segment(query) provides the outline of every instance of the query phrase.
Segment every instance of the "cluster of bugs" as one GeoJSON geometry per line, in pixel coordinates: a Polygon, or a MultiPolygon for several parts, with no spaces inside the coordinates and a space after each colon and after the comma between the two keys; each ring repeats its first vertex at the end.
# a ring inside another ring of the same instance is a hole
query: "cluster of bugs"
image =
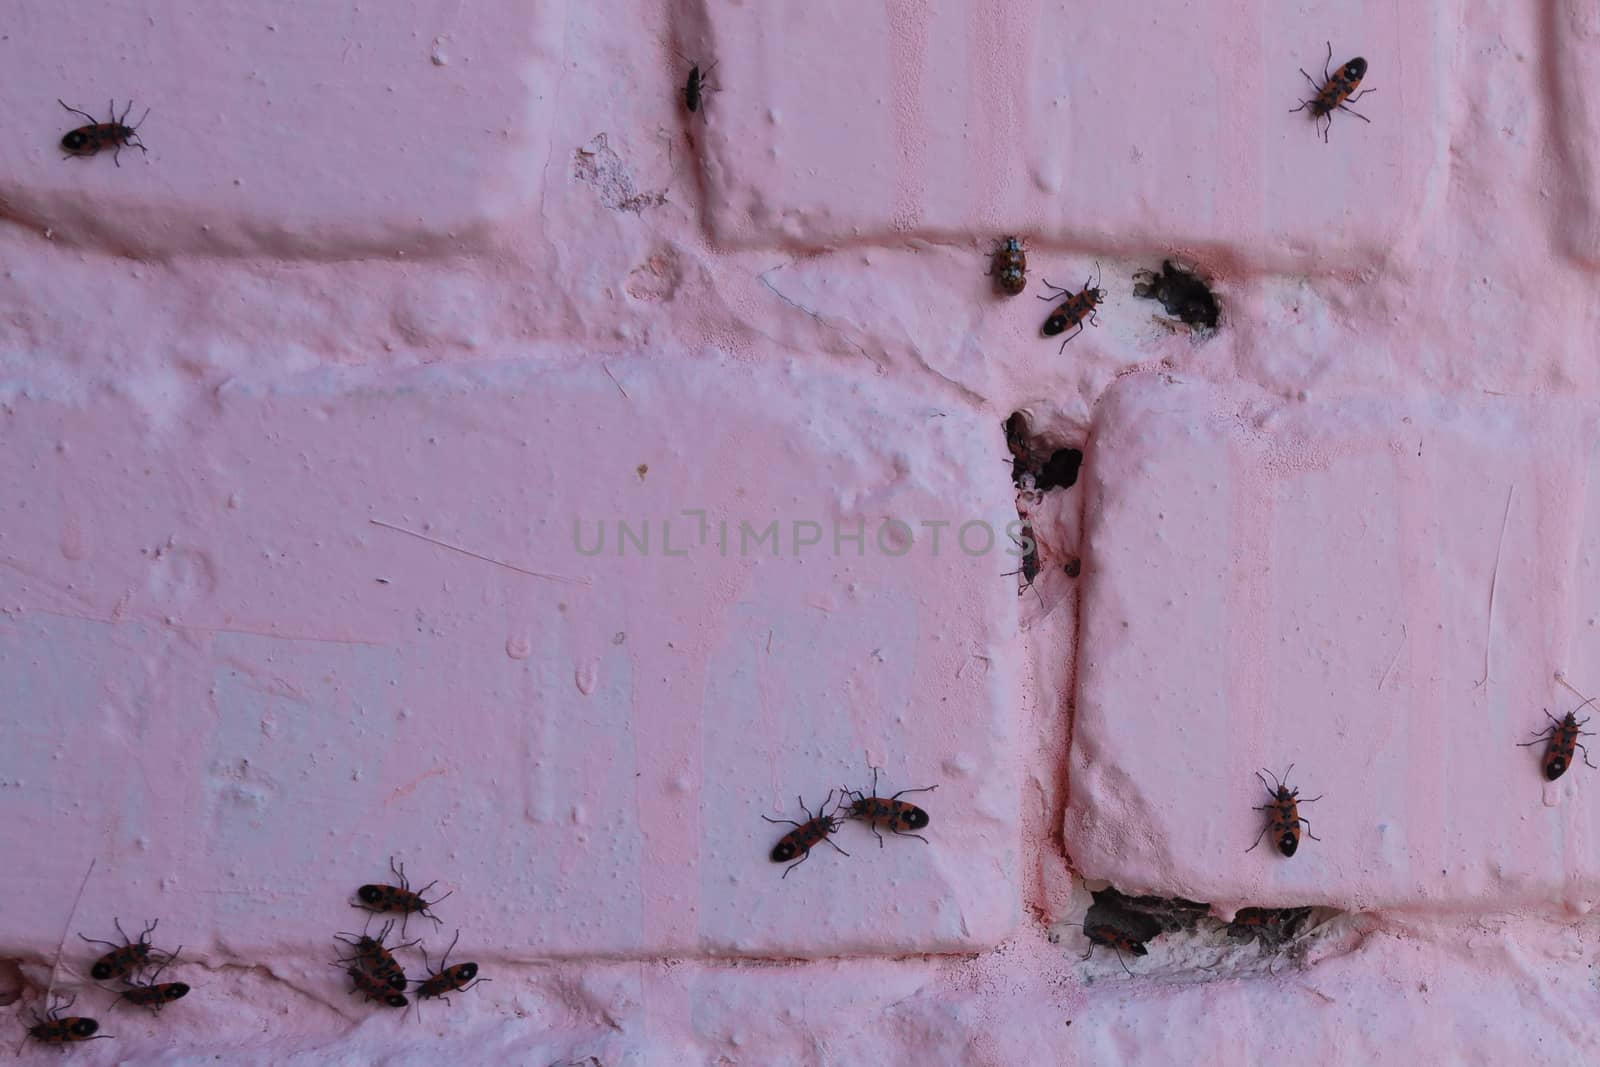
{"type": "MultiPolygon", "coordinates": [[[[113,922],[122,944],[79,935],[85,943],[105,946],[109,949],[91,962],[89,976],[97,982],[120,982],[122,987],[117,993],[119,1001],[158,1013],[167,1005],[190,993],[190,985],[177,981],[160,982],[161,974],[177,960],[182,947],[169,953],[154,947],[151,937],[160,920],[150,922],[136,939],[130,938],[115,917],[113,922]]],[[[43,1017],[34,1012],[34,1022],[27,1033],[33,1040],[50,1045],[63,1045],[111,1037],[99,1032],[99,1021],[88,1016],[62,1016],[77,1001],[74,996],[53,1001],[43,1017]]]]}
{"type": "Polygon", "coordinates": [[[838,803],[829,810],[835,792],[831,789],[815,814],[797,797],[800,807],[808,817],[805,823],[762,816],[766,821],[794,826],[774,846],[768,856],[773,863],[787,863],[783,878],[808,858],[813,847],[825,842],[842,855],[850,855],[829,839],[847,820],[854,819],[868,824],[882,848],[884,839],[879,830],[880,826],[897,836],[913,837],[927,844],[927,839],[914,831],[928,827],[930,818],[926,810],[898,798],[910,793],[933,791],[937,786],[903,790],[889,797],[877,796],[878,768],[874,767],[871,793],[841,787],[838,803]]]}
{"type": "MultiPolygon", "coordinates": [[[[425,947],[421,949],[426,978],[409,979],[393,953],[422,944],[420,939],[389,946],[385,944],[395,922],[390,918],[373,938],[365,930],[360,934],[337,934],[335,939],[351,950],[349,955],[339,957],[334,965],[344,969],[352,984],[350,995],[361,994],[365,1000],[400,1009],[408,1007],[407,988],[413,985],[419,1008],[423,999],[442,999],[449,1004],[448,994],[465,991],[491,979],[478,977],[479,965],[472,961],[448,965],[448,957],[459,941],[459,929],[434,969],[425,947]]],[[[442,921],[430,910],[451,894],[428,900],[424,896],[436,881],[413,891],[401,865],[391,858],[390,868],[400,885],[382,883],[361,885],[356,892],[358,908],[372,914],[398,914],[403,936],[410,916],[419,915],[442,927],[442,921]]]]}

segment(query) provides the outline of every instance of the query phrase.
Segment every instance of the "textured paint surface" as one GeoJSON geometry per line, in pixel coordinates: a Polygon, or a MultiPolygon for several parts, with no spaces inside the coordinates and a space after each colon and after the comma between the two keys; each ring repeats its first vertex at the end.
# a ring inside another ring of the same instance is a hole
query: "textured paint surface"
{"type": "Polygon", "coordinates": [[[1597,334],[1592,16],[1579,3],[1229,4],[1150,10],[1051,2],[764,5],[712,0],[514,4],[62,6],[23,1],[0,36],[0,818],[0,1032],[32,1064],[70,1061],[23,1038],[52,985],[114,1038],[72,1049],[70,1062],[136,1064],[751,1064],[1590,1063],[1600,1057],[1593,988],[1596,773],[1581,762],[1550,785],[1523,739],[1595,689],[1597,334]],[[427,890],[442,925],[413,916],[399,961],[417,981],[451,941],[491,982],[405,1015],[349,997],[333,934],[362,928],[352,890],[386,878],[391,855],[427,890]],[[869,763],[933,814],[922,843],[847,826],[786,879],[766,854],[805,803],[870,782],[869,763]],[[190,996],[151,1017],[86,978],[99,939],[152,920],[190,996]],[[1255,768],[1293,764],[1317,835],[1292,860],[1245,848],[1261,827],[1255,768]],[[1363,54],[1374,92],[1323,141],[1297,105],[1332,41],[1335,63],[1363,54]],[[1134,285],[1168,258],[1196,267],[1222,300],[1221,329],[1195,335],[1134,285]],[[61,160],[59,136],[111,98],[134,102],[150,152],[61,160]],[[1082,448],[1083,477],[1072,487],[1017,492],[1002,421],[1024,410],[1038,457],[1082,448]],[[1046,281],[1077,289],[1093,276],[1107,293],[1097,321],[1066,346],[1039,336],[1046,281]],[[1085,941],[1110,885],[1157,931],[1138,956],[1085,941]],[[1028,291],[996,296],[985,253],[1008,232],[1029,243],[1028,291]],[[1284,944],[1240,926],[1244,907],[1313,907],[1284,944]],[[1014,547],[1023,519],[1038,545],[1036,582],[1018,595],[1014,547]],[[699,114],[681,99],[690,63],[714,72],[699,114]],[[969,522],[995,533],[983,552],[957,539],[969,522]]]}

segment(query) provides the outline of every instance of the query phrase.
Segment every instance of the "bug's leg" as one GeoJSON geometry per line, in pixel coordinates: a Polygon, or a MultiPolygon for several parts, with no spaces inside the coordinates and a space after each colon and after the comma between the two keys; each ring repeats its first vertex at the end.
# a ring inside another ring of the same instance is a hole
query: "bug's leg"
{"type": "Polygon", "coordinates": [[[1370,119],[1363,115],[1345,106],[1344,104],[1339,104],[1338,110],[1344,111],[1370,124],[1370,119]]]}
{"type": "Polygon", "coordinates": [[[1044,286],[1054,291],[1054,295],[1035,294],[1037,299],[1048,301],[1054,301],[1059,299],[1063,296],[1070,295],[1069,291],[1060,287],[1055,286],[1046,279],[1040,278],[1044,286]]]}
{"type": "Polygon", "coordinates": [[[124,939],[125,943],[132,943],[132,941],[120,926],[119,918],[114,916],[114,926],[117,931],[124,939]]]}
{"type": "Polygon", "coordinates": [[[1592,768],[1599,769],[1591,761],[1590,763],[1586,747],[1581,743],[1576,744],[1576,748],[1583,751],[1584,755],[1584,762],[1592,768]]]}
{"type": "Polygon", "coordinates": [[[1356,101],[1367,95],[1375,92],[1378,90],[1369,88],[1349,97],[1344,103],[1351,103],[1356,101]]]}
{"type": "Polygon", "coordinates": [[[824,836],[822,839],[842,855],[849,856],[849,853],[843,850],[833,843],[830,837],[824,836]]]}
{"type": "Polygon", "coordinates": [[[1255,842],[1251,847],[1245,850],[1246,854],[1258,846],[1267,831],[1270,827],[1270,823],[1263,826],[1262,830],[1255,842]]]}
{"type": "Polygon", "coordinates": [[[1092,941],[1086,951],[1079,959],[1085,961],[1089,960],[1092,955],[1094,944],[1092,941]]]}
{"type": "Polygon", "coordinates": [[[91,125],[97,124],[97,120],[92,116],[78,109],[70,107],[58,98],[58,103],[64,108],[70,112],[74,113],[88,120],[91,125]]]}
{"type": "Polygon", "coordinates": [[[1547,740],[1551,732],[1549,728],[1544,731],[1535,735],[1534,739],[1525,743],[1518,743],[1516,747],[1529,747],[1540,743],[1547,740]]]}
{"type": "Polygon", "coordinates": [[[1065,346],[1070,340],[1075,338],[1083,329],[1083,323],[1079,322],[1075,331],[1067,336],[1062,342],[1058,350],[1058,354],[1064,353],[1065,346]]]}
{"type": "Polygon", "coordinates": [[[121,947],[112,942],[88,938],[80,933],[78,936],[86,942],[106,945],[114,949],[121,947]]]}
{"type": "Polygon", "coordinates": [[[930,844],[926,838],[918,834],[899,830],[891,826],[891,832],[897,836],[910,836],[922,841],[926,844],[930,844]]]}
{"type": "Polygon", "coordinates": [[[784,824],[800,827],[803,824],[801,824],[792,820],[780,819],[773,819],[764,815],[760,816],[769,823],[784,824]]]}
{"type": "Polygon", "coordinates": [[[1324,795],[1319,795],[1318,797],[1306,799],[1297,799],[1297,804],[1306,804],[1318,801],[1323,798],[1324,795]]]}
{"type": "Polygon", "coordinates": [[[787,875],[796,867],[809,858],[809,848],[803,852],[800,859],[796,861],[787,868],[782,876],[783,879],[786,879],[787,875]]]}
{"type": "Polygon", "coordinates": [[[1327,44],[1327,55],[1325,61],[1325,82],[1331,79],[1330,64],[1331,66],[1331,40],[1327,44]]]}
{"type": "Polygon", "coordinates": [[[1303,111],[1311,105],[1312,101],[1302,101],[1300,106],[1294,109],[1290,109],[1289,113],[1291,114],[1303,111]]]}
{"type": "Polygon", "coordinates": [[[1132,978],[1132,973],[1127,966],[1125,961],[1119,948],[1113,946],[1114,950],[1115,951],[1124,971],[1132,978]]]}
{"type": "Polygon", "coordinates": [[[1321,87],[1315,81],[1303,68],[1299,68],[1300,71],[1315,91],[1320,92],[1321,87]]]}
{"type": "Polygon", "coordinates": [[[869,821],[869,827],[877,838],[881,849],[883,846],[883,840],[882,836],[879,832],[875,821],[869,821]]]}
{"type": "Polygon", "coordinates": [[[1314,840],[1320,841],[1321,839],[1317,837],[1311,831],[1311,825],[1308,819],[1301,818],[1297,821],[1304,824],[1307,836],[1314,840]]]}
{"type": "Polygon", "coordinates": [[[895,794],[889,799],[892,801],[897,799],[901,796],[910,793],[930,791],[935,791],[938,787],[936,784],[935,786],[903,790],[895,794]]]}

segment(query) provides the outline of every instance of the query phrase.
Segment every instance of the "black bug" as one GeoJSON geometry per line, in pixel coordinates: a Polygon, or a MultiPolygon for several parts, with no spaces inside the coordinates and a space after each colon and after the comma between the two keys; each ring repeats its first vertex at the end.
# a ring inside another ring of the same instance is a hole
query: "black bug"
{"type": "Polygon", "coordinates": [[[379,1002],[393,1008],[405,1008],[409,1002],[405,996],[380,979],[353,965],[346,971],[353,984],[349,994],[361,993],[365,1000],[379,1002]]]}
{"type": "Polygon", "coordinates": [[[1080,959],[1088,961],[1096,946],[1112,947],[1115,952],[1124,971],[1131,977],[1132,973],[1123,957],[1124,952],[1137,957],[1146,956],[1148,952],[1145,943],[1108,923],[1089,923],[1085,924],[1064,924],[1070,926],[1081,926],[1089,943],[1089,947],[1080,959]]]}
{"type": "MultiPolygon", "coordinates": [[[[691,63],[691,68],[684,87],[681,91],[687,110],[692,113],[700,111],[705,95],[717,88],[709,83],[709,78],[718,63],[714,61],[702,75],[699,63],[691,63]]],[[[679,53],[679,58],[686,62],[690,61],[679,53]]]]}
{"type": "MultiPolygon", "coordinates": [[[[797,797],[797,801],[809,819],[804,823],[761,816],[768,822],[786,824],[796,827],[781,838],[770,852],[770,861],[777,863],[789,863],[782,877],[786,878],[788,873],[809,858],[810,849],[824,841],[843,855],[850,855],[830,840],[829,835],[837,831],[841,824],[837,807],[831,812],[826,811],[834,793],[831,789],[815,815],[804,805],[803,798],[797,797]]],[[[840,808],[844,804],[841,797],[840,808]]]]}
{"type": "Polygon", "coordinates": [[[1596,698],[1591,698],[1558,721],[1546,708],[1545,713],[1552,722],[1530,742],[1520,743],[1518,747],[1528,747],[1548,740],[1542,763],[1543,772],[1547,780],[1553,781],[1561,777],[1571,764],[1576,750],[1582,750],[1585,764],[1594,768],[1588,757],[1587,748],[1577,739],[1582,736],[1593,736],[1592,732],[1580,730],[1590,719],[1577,720],[1576,711],[1592,702],[1596,698]]]}
{"type": "MultiPolygon", "coordinates": [[[[1023,580],[1018,589],[1018,597],[1024,595],[1027,590],[1033,589],[1038,597],[1040,595],[1034,585],[1041,568],[1039,544],[1030,524],[1025,523],[1022,528],[1022,541],[1013,540],[1021,552],[1019,569],[1012,572],[1006,572],[1003,576],[1021,575],[1023,580]]],[[[1040,600],[1042,606],[1042,596],[1040,600]]]]}
{"type": "Polygon", "coordinates": [[[404,936],[407,920],[411,914],[419,914],[442,926],[441,920],[431,912],[431,908],[448,897],[450,893],[431,901],[424,899],[424,894],[437,883],[437,879],[415,891],[410,888],[402,866],[391,857],[390,866],[392,871],[400,881],[400,886],[381,884],[369,884],[359,887],[357,895],[361,903],[354,905],[372,913],[401,912],[401,934],[404,936]]]}
{"type": "Polygon", "coordinates": [[[1295,113],[1309,108],[1315,124],[1326,119],[1326,124],[1321,131],[1326,144],[1334,110],[1345,111],[1370,124],[1371,120],[1346,105],[1376,91],[1371,89],[1355,93],[1367,71],[1367,63],[1361,56],[1350,60],[1334,73],[1329,73],[1332,52],[1330,40],[1325,65],[1325,81],[1320,87],[1302,67],[1300,71],[1312,86],[1315,94],[1311,100],[1304,101],[1289,113],[1295,113]]]}
{"type": "Polygon", "coordinates": [[[1075,327],[1075,332],[1068,334],[1060,346],[1060,351],[1064,351],[1065,344],[1082,332],[1085,321],[1090,325],[1098,326],[1096,307],[1106,299],[1106,292],[1098,287],[1099,266],[1097,262],[1095,275],[1086,279],[1085,287],[1077,293],[1055,286],[1045,278],[1044,285],[1055,292],[1051,294],[1041,294],[1038,299],[1050,301],[1066,298],[1047,318],[1040,329],[1043,336],[1055,336],[1075,327]]]}
{"type": "Polygon", "coordinates": [[[86,942],[111,946],[112,950],[99,957],[91,966],[90,975],[99,982],[124,977],[141,969],[151,963],[171,962],[172,956],[153,949],[150,939],[151,934],[159,923],[159,919],[151,922],[144,928],[136,941],[129,938],[120,926],[120,920],[114,917],[114,926],[124,942],[120,947],[112,942],[77,935],[86,942]]]}
{"type": "Polygon", "coordinates": [[[168,1004],[187,995],[192,987],[182,982],[170,982],[162,983],[158,981],[162,971],[176,960],[181,948],[173,952],[168,959],[159,966],[147,982],[130,982],[130,987],[119,994],[121,999],[136,1006],[145,1007],[157,1014],[168,1004]]]}
{"type": "Polygon", "coordinates": [[[1300,824],[1304,822],[1307,837],[1321,841],[1311,831],[1309,821],[1298,816],[1298,804],[1316,802],[1321,796],[1304,800],[1298,799],[1298,790],[1290,790],[1286,784],[1288,776],[1293,769],[1292,763],[1281,780],[1274,777],[1275,788],[1268,785],[1260,770],[1255,773],[1273,799],[1266,805],[1258,806],[1252,810],[1263,810],[1269,812],[1267,823],[1253,845],[1246,852],[1254,851],[1269,830],[1273,833],[1275,843],[1284,857],[1292,857],[1297,850],[1300,837],[1300,824]]]}
{"type": "MultiPolygon", "coordinates": [[[[383,944],[393,925],[392,919],[382,927],[377,936],[336,934],[335,939],[341,941],[354,949],[353,955],[339,958],[336,965],[356,965],[375,978],[397,990],[403,991],[408,983],[403,970],[395,959],[391,950],[383,944]]],[[[398,949],[417,945],[421,941],[412,941],[394,947],[398,949]]]]}
{"type": "Polygon", "coordinates": [[[860,791],[843,790],[844,797],[851,798],[846,817],[867,822],[883,848],[883,836],[877,831],[880,824],[886,826],[894,835],[914,837],[928,844],[927,838],[910,831],[921,830],[930,824],[930,816],[924,809],[898,799],[905,794],[937,790],[937,786],[903,790],[887,798],[876,796],[879,768],[873,767],[872,794],[868,795],[860,791]]]}
{"type": "Polygon", "coordinates": [[[28,1036],[42,1044],[61,1045],[99,1039],[111,1039],[111,1035],[98,1033],[99,1023],[94,1018],[73,1016],[62,1017],[60,1013],[71,1008],[77,998],[73,996],[51,1006],[44,1017],[33,1011],[34,1024],[28,1029],[28,1036]]]}
{"type": "MultiPolygon", "coordinates": [[[[415,994],[419,1001],[428,998],[439,998],[450,1004],[447,994],[454,992],[463,992],[478,985],[492,980],[478,977],[478,963],[467,962],[445,967],[448,956],[455,946],[459,937],[459,929],[441,959],[440,969],[436,971],[429,970],[430,977],[419,984],[415,994]]],[[[425,948],[423,952],[425,967],[429,966],[425,948]]]]}
{"type": "Polygon", "coordinates": [[[123,147],[137,147],[142,153],[148,150],[137,137],[138,130],[150,113],[149,108],[135,126],[127,126],[126,121],[134,103],[130,101],[122,116],[117,116],[113,99],[110,105],[109,121],[100,123],[87,113],[66,104],[58,98],[58,103],[67,110],[88,120],[88,124],[71,130],[61,138],[60,147],[70,157],[95,155],[107,146],[114,146],[114,163],[120,168],[120,152],[123,147]]]}

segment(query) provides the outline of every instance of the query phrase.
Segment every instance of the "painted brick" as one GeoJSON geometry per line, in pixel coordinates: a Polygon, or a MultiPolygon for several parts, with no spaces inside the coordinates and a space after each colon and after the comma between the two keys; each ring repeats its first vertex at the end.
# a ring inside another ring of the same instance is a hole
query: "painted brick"
{"type": "Polygon", "coordinates": [[[1563,670],[1580,690],[1595,687],[1586,671],[1600,639],[1591,605],[1600,592],[1594,488],[1597,409],[1578,401],[1485,398],[1475,403],[1381,396],[1289,404],[1250,392],[1137,375],[1123,380],[1097,408],[1088,473],[1084,611],[1066,845],[1079,871],[1124,889],[1236,906],[1323,904],[1346,908],[1563,908],[1586,913],[1600,894],[1600,778],[1581,764],[1553,785],[1541,778],[1538,748],[1515,747],[1546,725],[1541,707],[1560,713],[1579,702],[1554,679],[1563,670]],[[1303,810],[1319,837],[1286,861],[1269,846],[1244,854],[1263,824],[1257,767],[1281,773],[1291,764],[1303,797],[1326,796],[1303,810]]]}
{"type": "Polygon", "coordinates": [[[1153,14],[1138,4],[1097,9],[1090,18],[1074,6],[1005,2],[973,7],[831,2],[800,8],[707,2],[704,10],[717,42],[731,42],[717,53],[722,91],[709,105],[710,216],[720,240],[745,245],[854,242],[917,234],[984,238],[1015,229],[1048,241],[1166,247],[1217,246],[1246,261],[1314,270],[1361,265],[1411,239],[1442,150],[1440,62],[1447,5],[1425,4],[1369,14],[1322,3],[1316,9],[1267,7],[1253,14],[1246,32],[1216,34],[1217,11],[1200,5],[1153,14]],[[1337,64],[1361,53],[1370,63],[1371,126],[1342,114],[1326,146],[1305,114],[1288,113],[1310,90],[1297,67],[1321,77],[1329,37],[1337,64]]]}
{"type": "Polygon", "coordinates": [[[1600,160],[1595,151],[1596,138],[1600,136],[1600,103],[1593,88],[1600,73],[1600,16],[1591,5],[1574,0],[1557,0],[1549,6],[1548,64],[1551,76],[1553,130],[1563,168],[1560,196],[1546,199],[1559,208],[1554,237],[1569,255],[1592,266],[1600,265],[1600,160]]]}
{"type": "MultiPolygon", "coordinates": [[[[1015,601],[1010,556],[957,551],[955,528],[971,519],[1001,528],[1014,511],[997,463],[990,420],[933,409],[879,380],[705,361],[668,365],[620,359],[570,372],[512,363],[370,375],[329,371],[270,381],[235,380],[163,429],[123,398],[70,406],[19,396],[7,411],[1,603],[0,658],[14,680],[0,783],[17,786],[0,849],[20,849],[87,809],[100,834],[0,877],[0,896],[42,877],[70,886],[92,854],[101,860],[82,915],[155,913],[198,954],[210,935],[241,956],[305,944],[358,921],[345,896],[400,856],[413,879],[456,894],[439,909],[451,927],[486,934],[513,956],[954,952],[994,944],[1016,920],[1015,601]],[[931,842],[875,839],[853,824],[837,836],[849,859],[824,848],[785,880],[767,855],[800,793],[814,806],[839,785],[866,786],[869,756],[893,790],[933,784],[931,842]],[[866,544],[792,549],[797,520],[848,531],[869,522],[866,544]],[[101,767],[88,791],[55,789],[65,764],[101,767]],[[781,543],[742,550],[739,522],[758,529],[781,521],[781,543]],[[649,531],[649,554],[618,549],[616,521],[649,531]],[[876,532],[886,516],[914,525],[907,551],[876,532]],[[951,522],[937,553],[920,522],[951,522]],[[706,509],[710,538],[702,545],[690,508],[706,509]],[[585,556],[604,521],[605,551],[585,556]]],[[[27,945],[54,932],[17,928],[0,935],[27,945]]]]}
{"type": "Polygon", "coordinates": [[[0,79],[13,126],[0,148],[0,202],[7,215],[64,242],[110,247],[138,256],[193,252],[327,258],[472,251],[498,242],[497,228],[537,201],[545,158],[564,4],[472,7],[446,15],[421,2],[365,8],[323,1],[268,11],[233,1],[204,21],[117,5],[64,5],[18,0],[0,79]],[[63,110],[55,98],[103,120],[110,99],[136,103],[129,122],[151,111],[139,134],[149,153],[123,150],[118,169],[108,155],[63,161],[58,140],[85,120],[63,110]],[[87,42],[71,52],[26,46],[29,38],[87,42]]]}

